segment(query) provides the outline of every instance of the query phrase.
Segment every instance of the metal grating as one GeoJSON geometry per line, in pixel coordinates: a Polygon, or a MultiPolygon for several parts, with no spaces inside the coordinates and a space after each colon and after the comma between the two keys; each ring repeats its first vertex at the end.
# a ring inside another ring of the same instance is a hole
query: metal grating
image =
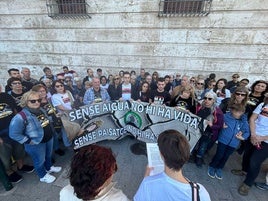
{"type": "Polygon", "coordinates": [[[86,2],[86,0],[47,0],[47,6],[48,16],[52,18],[91,18],[87,11],[88,11],[89,6],[86,2]]]}
{"type": "Polygon", "coordinates": [[[211,3],[212,5],[212,0],[160,0],[159,5],[159,11],[158,16],[161,17],[175,17],[179,16],[184,17],[195,17],[206,16],[210,13],[211,3]]]}

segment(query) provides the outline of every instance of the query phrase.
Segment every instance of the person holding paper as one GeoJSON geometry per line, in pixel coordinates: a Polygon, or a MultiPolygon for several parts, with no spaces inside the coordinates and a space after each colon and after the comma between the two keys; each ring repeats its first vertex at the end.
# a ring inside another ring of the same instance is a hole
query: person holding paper
{"type": "MultiPolygon", "coordinates": [[[[186,138],[182,134],[175,130],[166,130],[159,135],[157,140],[161,156],[164,162],[164,172],[151,176],[149,176],[151,168],[148,167],[145,174],[145,177],[139,187],[139,188],[134,197],[134,201],[164,201],[176,201],[178,200],[183,201],[187,201],[194,200],[192,196],[192,190],[194,189],[192,186],[193,183],[183,176],[182,169],[183,165],[187,162],[190,156],[190,146],[186,138]]],[[[211,201],[210,197],[207,191],[202,184],[198,184],[199,188],[198,192],[200,201],[211,201]]]]}

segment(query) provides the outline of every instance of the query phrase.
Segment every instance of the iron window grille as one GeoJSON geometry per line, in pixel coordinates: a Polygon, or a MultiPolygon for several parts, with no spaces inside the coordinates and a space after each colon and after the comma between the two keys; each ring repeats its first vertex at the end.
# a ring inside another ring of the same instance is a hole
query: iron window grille
{"type": "Polygon", "coordinates": [[[187,17],[194,17],[207,16],[210,12],[210,11],[212,0],[160,0],[159,5],[159,11],[158,16],[161,17],[174,17],[178,16],[187,17]]]}
{"type": "Polygon", "coordinates": [[[47,6],[48,16],[54,18],[91,18],[88,13],[87,11],[89,6],[86,2],[86,0],[47,0],[47,6]]]}

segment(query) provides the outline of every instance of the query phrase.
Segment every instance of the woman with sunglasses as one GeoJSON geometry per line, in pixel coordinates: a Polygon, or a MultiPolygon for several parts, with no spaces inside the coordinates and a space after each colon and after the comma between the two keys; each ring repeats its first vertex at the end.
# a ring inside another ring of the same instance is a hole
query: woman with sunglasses
{"type": "Polygon", "coordinates": [[[229,109],[230,107],[236,104],[241,104],[245,109],[245,114],[247,114],[249,110],[249,108],[247,106],[249,92],[247,88],[245,87],[237,87],[233,94],[232,94],[230,98],[223,99],[219,107],[220,107],[224,114],[225,113],[230,110],[229,109]]]}
{"type": "Polygon", "coordinates": [[[218,135],[220,130],[223,126],[223,113],[220,108],[216,105],[217,96],[214,92],[210,91],[205,94],[203,101],[197,107],[196,115],[207,121],[208,126],[206,128],[202,133],[202,135],[196,148],[196,163],[197,167],[201,168],[203,163],[203,158],[207,150],[208,150],[213,146],[215,142],[218,138],[218,135]]]}
{"type": "Polygon", "coordinates": [[[121,77],[119,75],[115,75],[113,78],[113,82],[109,85],[108,90],[107,88],[108,94],[109,94],[112,101],[119,100],[120,97],[121,99],[121,96],[120,87],[119,87],[121,83],[121,77]]]}
{"type": "Polygon", "coordinates": [[[52,183],[56,178],[49,173],[57,173],[61,171],[61,167],[52,166],[51,157],[52,159],[53,141],[53,135],[52,122],[45,110],[40,107],[41,101],[39,93],[31,90],[22,96],[20,104],[23,109],[20,113],[16,114],[12,120],[9,127],[10,132],[9,133],[10,137],[21,144],[24,144],[25,151],[30,155],[33,161],[34,167],[37,174],[41,182],[52,183]]]}
{"type": "Polygon", "coordinates": [[[59,80],[57,80],[53,82],[52,85],[53,90],[52,93],[53,94],[51,98],[53,106],[60,112],[68,111],[73,109],[72,106],[74,99],[70,91],[66,90],[63,83],[59,80]]]}

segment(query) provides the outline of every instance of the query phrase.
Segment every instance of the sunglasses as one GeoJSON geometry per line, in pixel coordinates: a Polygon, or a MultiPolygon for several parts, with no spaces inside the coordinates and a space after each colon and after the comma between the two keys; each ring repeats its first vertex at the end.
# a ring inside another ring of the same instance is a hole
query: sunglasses
{"type": "Polygon", "coordinates": [[[204,100],[209,100],[209,101],[213,100],[213,98],[205,97],[204,96],[204,100]]]}
{"type": "Polygon", "coordinates": [[[31,100],[28,100],[29,102],[33,104],[37,102],[40,103],[41,103],[41,99],[35,99],[31,100]]]}
{"type": "Polygon", "coordinates": [[[238,96],[246,97],[245,96],[247,95],[245,94],[236,92],[235,94],[238,96]]]}
{"type": "Polygon", "coordinates": [[[204,83],[197,83],[197,85],[204,85],[204,83]]]}
{"type": "Polygon", "coordinates": [[[23,83],[19,82],[13,82],[12,85],[21,85],[23,83]]]}
{"type": "Polygon", "coordinates": [[[63,87],[63,85],[55,85],[56,88],[63,87]]]}

